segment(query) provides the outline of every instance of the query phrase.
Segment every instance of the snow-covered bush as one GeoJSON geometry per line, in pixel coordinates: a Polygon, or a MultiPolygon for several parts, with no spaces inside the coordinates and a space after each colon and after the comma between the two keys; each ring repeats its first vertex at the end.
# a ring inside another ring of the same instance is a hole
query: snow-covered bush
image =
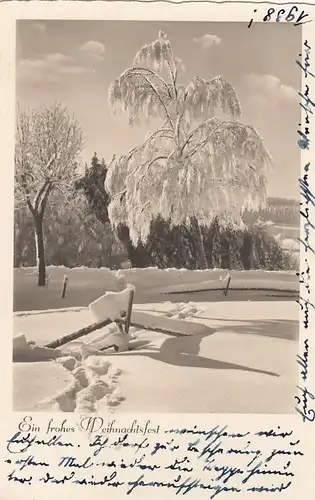
{"type": "MultiPolygon", "coordinates": [[[[52,198],[51,203],[46,210],[46,216],[43,223],[46,265],[73,267],[85,266],[92,267],[120,267],[120,263],[126,258],[122,246],[111,229],[109,224],[105,225],[101,223],[91,211],[84,196],[77,192],[72,199],[65,200],[62,195],[56,194],[52,198]]],[[[14,240],[14,263],[15,267],[36,265],[34,233],[30,213],[23,207],[15,211],[14,240]]]]}

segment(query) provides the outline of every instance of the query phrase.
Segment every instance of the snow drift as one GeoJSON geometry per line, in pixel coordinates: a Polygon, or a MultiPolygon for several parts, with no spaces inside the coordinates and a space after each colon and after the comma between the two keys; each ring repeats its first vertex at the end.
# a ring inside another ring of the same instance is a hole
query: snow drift
{"type": "MultiPolygon", "coordinates": [[[[116,271],[105,268],[89,268],[85,267],[66,269],[68,268],[49,266],[46,273],[52,278],[62,281],[62,277],[66,274],[69,280],[69,287],[80,288],[86,288],[102,283],[103,290],[116,292],[125,289],[128,284],[132,285],[140,292],[150,292],[166,293],[179,290],[191,291],[208,288],[219,289],[224,287],[227,274],[231,277],[231,286],[238,289],[244,288],[248,289],[271,288],[282,290],[286,287],[290,290],[298,290],[298,282],[295,271],[274,271],[256,270],[238,271],[222,269],[202,270],[144,268],[121,269],[116,271]]],[[[22,275],[36,274],[36,268],[18,268],[17,272],[22,275]]]]}
{"type": "MultiPolygon", "coordinates": [[[[119,378],[122,372],[113,359],[101,350],[104,346],[116,343],[119,347],[120,352],[139,349],[144,345],[136,339],[140,330],[134,327],[130,329],[129,335],[122,334],[114,323],[98,331],[94,332],[81,340],[68,343],[57,350],[45,348],[34,344],[31,327],[28,334],[18,334],[13,337],[14,380],[14,410],[43,411],[82,412],[94,412],[98,410],[100,403],[103,411],[111,411],[124,400],[119,387],[119,378]]],[[[181,303],[167,309],[158,315],[143,315],[152,320],[150,325],[165,327],[165,321],[174,317],[176,322],[201,311],[193,304],[181,303]]],[[[65,311],[54,313],[62,320],[65,311]]],[[[39,314],[28,313],[29,318],[38,318],[39,314]]],[[[53,339],[57,334],[53,326],[51,332],[53,339]]],[[[67,313],[79,313],[84,311],[74,310],[67,313]]],[[[190,325],[186,323],[182,325],[186,330],[190,325]]],[[[62,329],[59,323],[58,337],[62,329]]],[[[196,328],[200,330],[200,325],[195,324],[196,328]]],[[[54,324],[52,315],[50,325],[54,324]]],[[[22,316],[24,322],[27,315],[22,316]]],[[[192,324],[192,334],[194,331],[194,325],[192,324]]]]}

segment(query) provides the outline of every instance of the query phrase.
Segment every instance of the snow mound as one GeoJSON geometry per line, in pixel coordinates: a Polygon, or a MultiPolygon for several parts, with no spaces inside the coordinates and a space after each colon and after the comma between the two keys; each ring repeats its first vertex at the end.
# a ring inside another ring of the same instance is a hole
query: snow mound
{"type": "Polygon", "coordinates": [[[173,319],[187,319],[192,317],[196,315],[202,311],[195,303],[189,302],[187,303],[184,302],[176,304],[176,306],[168,311],[166,311],[165,316],[166,316],[173,319]]]}
{"type": "Polygon", "coordinates": [[[65,368],[70,371],[75,370],[73,369],[77,366],[77,362],[78,363],[76,358],[72,356],[65,356],[57,359],[56,361],[60,364],[65,368]]]}
{"type": "Polygon", "coordinates": [[[30,362],[47,361],[55,359],[61,356],[62,354],[60,350],[37,346],[34,342],[26,340],[26,336],[22,333],[14,336],[13,339],[13,362],[30,362]]]}
{"type": "Polygon", "coordinates": [[[133,290],[134,293],[135,289],[133,285],[128,285],[125,289],[119,292],[107,292],[89,305],[89,307],[93,314],[95,318],[98,322],[108,319],[114,321],[119,318],[126,317],[127,313],[130,295],[133,290]]]}

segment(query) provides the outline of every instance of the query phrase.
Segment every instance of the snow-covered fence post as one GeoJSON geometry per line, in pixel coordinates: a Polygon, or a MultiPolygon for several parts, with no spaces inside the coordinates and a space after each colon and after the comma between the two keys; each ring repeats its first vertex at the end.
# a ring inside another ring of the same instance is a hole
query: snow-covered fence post
{"type": "Polygon", "coordinates": [[[129,297],[127,313],[126,317],[125,328],[125,333],[128,334],[129,332],[131,317],[133,303],[134,295],[134,289],[130,289],[130,293],[129,297]]]}
{"type": "Polygon", "coordinates": [[[231,276],[229,275],[228,275],[228,279],[226,287],[224,291],[224,295],[227,296],[228,291],[231,280],[231,276]]]}
{"type": "Polygon", "coordinates": [[[66,294],[66,291],[68,282],[68,278],[65,274],[63,281],[63,286],[61,298],[65,298],[66,294]]]}
{"type": "MultiPolygon", "coordinates": [[[[46,345],[45,347],[53,348],[57,348],[81,337],[88,335],[88,334],[112,323],[116,323],[121,333],[123,334],[124,342],[128,343],[128,338],[127,336],[131,322],[131,317],[133,301],[135,291],[133,287],[130,286],[120,292],[107,292],[98,299],[90,304],[89,307],[97,321],[97,322],[85,327],[70,334],[68,334],[46,345]]],[[[117,352],[120,346],[114,343],[99,349],[102,351],[114,347],[117,352]]]]}

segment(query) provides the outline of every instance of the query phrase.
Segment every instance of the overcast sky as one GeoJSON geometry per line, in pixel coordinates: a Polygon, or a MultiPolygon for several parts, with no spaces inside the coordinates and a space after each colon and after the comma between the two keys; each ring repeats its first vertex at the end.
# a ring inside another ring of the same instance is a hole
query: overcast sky
{"type": "Polygon", "coordinates": [[[48,103],[55,99],[60,100],[73,112],[83,128],[86,144],[82,159],[89,162],[95,151],[107,160],[114,154],[119,155],[141,142],[148,131],[147,125],[131,129],[123,118],[119,120],[112,118],[107,99],[109,83],[131,65],[134,55],[141,45],[155,40],[159,29],[165,31],[171,41],[175,55],[182,59],[186,69],[182,82],[187,83],[196,75],[209,79],[214,76],[221,75],[234,85],[241,100],[243,111],[242,121],[255,127],[264,140],[275,162],[275,169],[268,179],[268,195],[298,199],[299,194],[298,179],[300,167],[300,155],[296,142],[300,112],[297,93],[300,86],[300,72],[295,62],[301,48],[301,30],[290,24],[253,24],[249,30],[244,23],[160,22],[67,21],[18,21],[17,26],[17,102],[35,107],[42,103],[48,103]]]}

